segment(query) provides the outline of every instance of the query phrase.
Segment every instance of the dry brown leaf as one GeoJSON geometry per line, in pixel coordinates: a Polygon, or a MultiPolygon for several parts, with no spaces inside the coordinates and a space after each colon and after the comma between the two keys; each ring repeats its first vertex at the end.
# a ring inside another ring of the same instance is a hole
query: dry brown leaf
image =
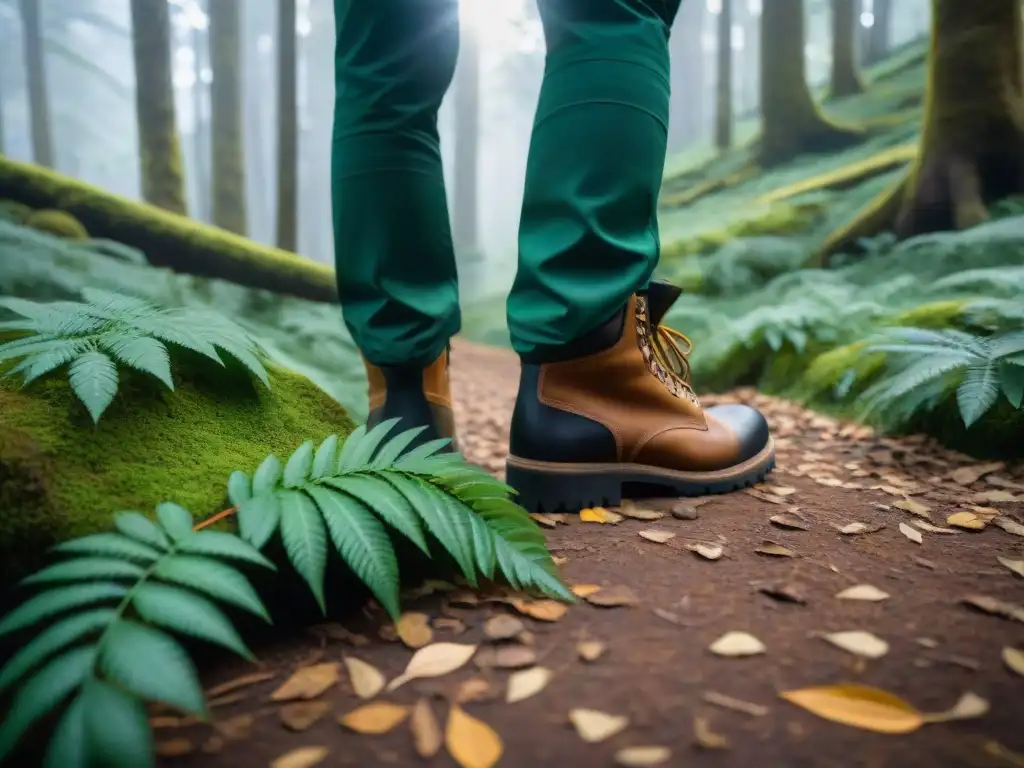
{"type": "Polygon", "coordinates": [[[271,701],[284,701],[298,699],[312,699],[322,694],[340,679],[340,665],[335,662],[326,662],[297,669],[282,685],[271,694],[271,701]]]}
{"type": "Polygon", "coordinates": [[[899,525],[900,532],[908,539],[917,544],[922,544],[923,538],[920,532],[913,527],[902,522],[899,525]]]}
{"type": "Polygon", "coordinates": [[[728,740],[722,735],[712,730],[709,719],[705,717],[695,717],[693,722],[694,738],[697,746],[703,749],[728,749],[729,745],[728,740]]]}
{"type": "Polygon", "coordinates": [[[195,751],[195,745],[188,739],[180,737],[156,742],[154,748],[155,754],[160,757],[169,758],[183,757],[188,755],[195,751]]]}
{"type": "Polygon", "coordinates": [[[455,702],[461,704],[486,700],[494,697],[494,692],[489,682],[481,677],[474,677],[462,682],[456,691],[454,698],[455,702]]]}
{"type": "Polygon", "coordinates": [[[515,703],[529,698],[543,690],[551,680],[553,674],[550,669],[539,666],[513,673],[509,676],[506,697],[506,703],[515,703]]]}
{"type": "Polygon", "coordinates": [[[616,752],[614,757],[616,764],[628,768],[647,768],[660,765],[670,759],[672,753],[669,748],[658,746],[636,746],[621,749],[616,752]]]}
{"type": "Polygon", "coordinates": [[[621,732],[627,727],[629,722],[627,717],[614,715],[591,709],[580,708],[569,711],[569,718],[581,739],[586,742],[591,743],[601,742],[621,732]]]}
{"type": "Polygon", "coordinates": [[[714,654],[725,657],[743,657],[762,654],[766,652],[766,646],[757,638],[749,633],[737,631],[730,631],[721,636],[709,646],[709,650],[714,654]]]}
{"type": "Polygon", "coordinates": [[[617,513],[603,507],[583,508],[579,513],[579,518],[582,522],[586,522],[606,524],[616,524],[622,521],[623,516],[617,513]]]}
{"type": "Polygon", "coordinates": [[[569,605],[557,601],[548,599],[532,600],[526,600],[519,598],[515,598],[510,603],[516,610],[525,615],[540,621],[555,622],[562,618],[568,610],[569,605]]]}
{"type": "Polygon", "coordinates": [[[840,599],[876,602],[888,599],[891,595],[874,586],[867,584],[862,584],[847,588],[839,592],[836,597],[840,599]]]}
{"type": "Polygon", "coordinates": [[[1001,657],[1006,666],[1018,675],[1024,677],[1024,650],[1011,647],[1004,647],[1001,652],[1001,657]]]}
{"type": "Polygon", "coordinates": [[[781,602],[792,603],[800,605],[804,605],[808,602],[800,589],[795,585],[787,583],[777,584],[759,586],[757,591],[773,599],[781,602]]]}
{"type": "Polygon", "coordinates": [[[782,498],[774,495],[770,495],[761,491],[751,488],[745,488],[744,492],[752,497],[765,502],[778,505],[785,504],[785,500],[782,498]]]}
{"type": "Polygon", "coordinates": [[[541,526],[549,528],[555,528],[558,522],[547,515],[539,513],[530,513],[529,516],[541,526]]]}
{"type": "Polygon", "coordinates": [[[997,561],[1014,573],[1019,576],[1024,577],[1024,559],[1020,559],[1018,560],[997,556],[997,561]]]}
{"type": "Polygon", "coordinates": [[[354,691],[359,698],[368,699],[374,697],[383,689],[386,683],[385,677],[378,669],[366,662],[354,657],[344,656],[343,659],[354,691]]]}
{"type": "Polygon", "coordinates": [[[482,648],[475,654],[474,661],[479,668],[518,669],[534,665],[536,661],[536,653],[533,649],[520,645],[507,645],[493,646],[489,645],[482,648]]]}
{"type": "Polygon", "coordinates": [[[503,640],[509,640],[518,637],[526,628],[524,623],[519,619],[513,616],[506,614],[500,614],[489,619],[484,625],[483,629],[484,633],[489,639],[498,641],[503,640]]]}
{"type": "Polygon", "coordinates": [[[924,520],[915,519],[911,522],[914,526],[924,531],[939,534],[954,534],[959,533],[955,529],[937,526],[934,525],[924,520]]]}
{"type": "Polygon", "coordinates": [[[600,641],[591,640],[579,642],[576,646],[577,653],[582,660],[589,662],[597,661],[606,651],[606,646],[600,641]]]}
{"type": "Polygon", "coordinates": [[[853,522],[839,528],[839,532],[844,535],[856,535],[876,532],[885,527],[882,525],[869,525],[859,521],[853,522]]]}
{"type": "Polygon", "coordinates": [[[329,755],[329,750],[324,747],[313,746],[296,748],[276,758],[271,764],[271,768],[311,768],[321,763],[329,755]]]}
{"type": "Polygon", "coordinates": [[[973,495],[972,500],[977,503],[1004,503],[1024,500],[1024,496],[1017,496],[1005,490],[994,490],[980,493],[973,495]]]}
{"type": "Polygon", "coordinates": [[[269,680],[275,677],[277,673],[273,672],[259,672],[245,675],[214,686],[207,690],[205,694],[207,700],[215,699],[244,687],[269,680]]]}
{"type": "Polygon", "coordinates": [[[568,558],[563,556],[553,555],[552,558],[552,562],[557,566],[563,565],[568,562],[568,558]]]}
{"type": "Polygon", "coordinates": [[[1007,619],[1024,623],[1024,607],[986,596],[980,595],[973,595],[962,599],[963,603],[980,611],[1007,619]]]}
{"type": "Polygon", "coordinates": [[[325,701],[299,701],[287,704],[281,707],[279,715],[283,725],[290,730],[297,732],[305,731],[326,714],[330,708],[330,703],[325,701]]]}
{"type": "Polygon", "coordinates": [[[702,694],[702,700],[710,704],[724,708],[758,717],[762,717],[768,715],[769,709],[765,706],[756,704],[737,699],[723,694],[712,691],[707,691],[702,694]]]}
{"type": "Polygon", "coordinates": [[[797,492],[797,489],[793,487],[782,486],[766,485],[765,490],[769,493],[778,496],[787,497],[797,492]]]}
{"type": "Polygon", "coordinates": [[[219,734],[229,741],[240,741],[246,739],[250,736],[252,728],[255,723],[255,716],[248,713],[243,713],[215,723],[215,727],[219,734]]]}
{"type": "Polygon", "coordinates": [[[439,751],[443,743],[443,738],[440,726],[427,698],[420,698],[413,707],[410,718],[410,727],[413,737],[415,750],[420,757],[427,759],[434,757],[439,751]]]}
{"type": "Polygon", "coordinates": [[[946,520],[947,525],[974,531],[982,530],[985,526],[985,521],[972,512],[962,511],[949,515],[946,520]]]}
{"type": "Polygon", "coordinates": [[[772,557],[784,557],[791,558],[797,556],[793,550],[780,544],[767,540],[765,540],[761,546],[754,550],[756,554],[772,557]]]}
{"type": "Polygon", "coordinates": [[[491,768],[497,764],[503,753],[503,743],[499,735],[486,723],[465,713],[459,706],[453,704],[450,708],[445,733],[445,744],[448,752],[461,768],[491,768]]]}
{"type": "Polygon", "coordinates": [[[584,598],[600,590],[602,586],[594,584],[578,584],[572,586],[571,590],[576,597],[584,598]]]}
{"type": "Polygon", "coordinates": [[[388,702],[374,702],[360,707],[338,718],[340,724],[360,734],[379,735],[390,731],[406,719],[409,713],[408,707],[388,702]]]}
{"type": "Polygon", "coordinates": [[[600,589],[596,592],[585,597],[585,600],[592,605],[600,607],[611,607],[634,606],[640,601],[628,586],[615,586],[600,589]]]}
{"type": "Polygon", "coordinates": [[[983,750],[986,754],[999,760],[1012,768],[1024,768],[1024,755],[1011,750],[998,742],[991,740],[987,740],[983,746],[983,750]]]}
{"type": "Polygon", "coordinates": [[[769,517],[769,521],[773,524],[784,529],[805,531],[809,529],[808,521],[804,518],[794,512],[788,512],[775,515],[769,517]]]}
{"type": "Polygon", "coordinates": [[[705,559],[714,561],[720,559],[723,555],[724,551],[724,547],[717,544],[696,543],[687,545],[687,549],[705,559]]]}
{"type": "Polygon", "coordinates": [[[996,518],[993,520],[994,524],[1006,532],[1019,536],[1024,537],[1024,525],[1008,517],[1001,516],[996,518]]]}
{"type": "Polygon", "coordinates": [[[889,649],[888,643],[869,632],[857,630],[824,634],[823,638],[837,647],[860,657],[870,659],[878,659],[885,655],[889,649]]]}
{"type": "Polygon", "coordinates": [[[885,691],[867,686],[852,684],[814,687],[779,693],[780,697],[824,719],[846,725],[880,733],[899,734],[910,733],[920,728],[925,722],[923,715],[903,699],[885,691]]]}
{"type": "Polygon", "coordinates": [[[638,507],[631,502],[624,501],[619,509],[620,513],[626,517],[638,520],[647,521],[654,521],[666,517],[666,513],[649,509],[638,507]]]}
{"type": "Polygon", "coordinates": [[[949,474],[951,480],[959,485],[968,486],[976,482],[984,476],[1001,470],[1006,467],[1004,462],[992,462],[978,465],[960,467],[949,474]]]}
{"type": "Polygon", "coordinates": [[[449,617],[440,617],[431,622],[435,630],[448,630],[455,634],[461,634],[467,631],[467,626],[463,621],[457,618],[449,617]]]}
{"type": "Polygon", "coordinates": [[[928,519],[930,515],[931,508],[924,504],[915,500],[907,498],[904,498],[893,502],[892,506],[923,518],[928,519]]]}
{"type": "Polygon", "coordinates": [[[638,532],[639,537],[652,542],[662,544],[674,538],[676,534],[672,532],[663,530],[650,529],[638,532]]]}
{"type": "Polygon", "coordinates": [[[410,660],[404,672],[393,680],[387,686],[387,690],[392,691],[410,680],[414,679],[438,677],[452,672],[466,664],[477,650],[478,646],[474,644],[464,644],[445,642],[440,642],[425,647],[417,651],[410,660]]]}
{"type": "Polygon", "coordinates": [[[923,715],[926,723],[939,723],[978,718],[984,716],[990,709],[989,702],[972,692],[968,691],[963,694],[949,710],[937,713],[928,713],[923,715]]]}
{"type": "Polygon", "coordinates": [[[430,643],[434,637],[430,625],[430,617],[423,613],[415,612],[404,612],[395,625],[395,632],[406,646],[413,649],[418,649],[430,643]]]}

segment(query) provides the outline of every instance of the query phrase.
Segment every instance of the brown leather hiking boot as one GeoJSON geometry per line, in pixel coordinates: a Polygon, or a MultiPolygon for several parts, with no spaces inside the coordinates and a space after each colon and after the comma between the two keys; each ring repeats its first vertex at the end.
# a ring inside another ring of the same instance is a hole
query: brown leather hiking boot
{"type": "Polygon", "coordinates": [[[692,496],[726,492],[759,483],[774,466],[774,447],[765,418],[759,411],[745,405],[721,405],[702,409],[689,384],[688,339],[659,323],[682,290],[668,283],[653,282],[648,290],[632,296],[623,310],[603,326],[572,343],[523,358],[519,392],[512,421],[506,482],[520,493],[519,502],[531,511],[577,510],[589,506],[618,505],[624,495],[692,496]]]}
{"type": "Polygon", "coordinates": [[[457,450],[455,429],[448,375],[449,361],[449,350],[447,349],[427,367],[410,365],[388,366],[375,366],[364,359],[369,385],[369,413],[367,421],[368,429],[383,421],[394,418],[402,419],[390,433],[393,437],[402,431],[421,426],[427,426],[410,445],[409,449],[438,438],[450,438],[452,442],[444,449],[448,451],[457,450]]]}

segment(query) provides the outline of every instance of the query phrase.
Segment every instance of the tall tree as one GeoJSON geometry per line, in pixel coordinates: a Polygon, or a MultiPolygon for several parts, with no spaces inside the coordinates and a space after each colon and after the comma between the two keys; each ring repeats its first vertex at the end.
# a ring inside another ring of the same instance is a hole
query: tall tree
{"type": "Polygon", "coordinates": [[[453,241],[457,252],[464,260],[475,261],[479,248],[477,203],[478,193],[478,153],[480,122],[480,47],[474,29],[465,29],[462,36],[460,54],[455,80],[454,108],[455,126],[454,198],[452,218],[453,241]]]}
{"type": "Polygon", "coordinates": [[[704,22],[707,11],[705,1],[695,1],[682,4],[669,41],[671,58],[671,87],[670,114],[668,134],[668,152],[673,153],[678,152],[697,139],[705,135],[705,116],[701,97],[704,92],[705,70],[705,56],[702,46],[702,37],[704,22]]]}
{"type": "Polygon", "coordinates": [[[216,226],[244,235],[247,231],[245,184],[242,89],[241,76],[242,67],[239,0],[214,0],[210,5],[210,47],[213,78],[211,87],[212,179],[211,201],[212,221],[216,226]]]}
{"type": "Polygon", "coordinates": [[[927,94],[918,156],[905,175],[865,208],[852,222],[829,238],[818,253],[821,258],[886,229],[894,229],[899,237],[976,225],[989,217],[988,206],[1001,198],[1024,193],[1024,89],[1022,85],[1022,14],[1020,0],[987,0],[978,4],[957,0],[932,0],[932,31],[928,62],[927,94]]]}
{"type": "Polygon", "coordinates": [[[298,154],[298,131],[297,66],[298,56],[296,27],[297,15],[296,0],[279,0],[278,5],[277,100],[277,192],[276,243],[278,247],[290,251],[296,251],[298,246],[297,220],[298,154]]]}
{"type": "Polygon", "coordinates": [[[171,66],[169,6],[166,0],[131,0],[132,37],[135,74],[135,101],[139,143],[142,197],[145,201],[176,213],[187,214],[187,209],[181,152],[177,132],[171,66]]]}
{"type": "Polygon", "coordinates": [[[873,22],[864,36],[864,44],[861,48],[864,52],[864,62],[869,65],[878,62],[888,53],[890,42],[890,34],[892,10],[892,0],[873,0],[872,10],[873,22]]]}
{"type": "Polygon", "coordinates": [[[719,150],[728,149],[732,143],[733,113],[733,92],[732,63],[733,59],[732,38],[732,0],[721,0],[717,22],[717,67],[716,100],[715,143],[719,150]]]}
{"type": "Polygon", "coordinates": [[[831,42],[832,54],[832,62],[830,98],[839,98],[860,93],[864,90],[857,67],[856,54],[857,48],[858,10],[859,0],[832,0],[832,38],[831,42]]]}
{"type": "Polygon", "coordinates": [[[52,168],[54,164],[51,117],[49,105],[40,6],[39,0],[20,0],[20,9],[26,70],[32,146],[34,162],[39,165],[52,168]]]}
{"type": "Polygon", "coordinates": [[[829,151],[856,140],[860,134],[854,129],[837,125],[827,120],[815,104],[806,81],[804,47],[805,18],[803,0],[769,0],[762,5],[761,38],[761,73],[760,98],[763,127],[759,150],[759,161],[764,167],[784,162],[803,152],[829,151]]]}
{"type": "MultiPolygon", "coordinates": [[[[210,153],[209,130],[210,97],[209,88],[205,79],[209,66],[209,49],[208,28],[200,28],[198,25],[192,28],[190,41],[193,52],[193,68],[194,80],[191,90],[194,119],[193,150],[195,177],[192,181],[196,205],[192,216],[199,220],[208,221],[210,216],[210,153]]],[[[199,8],[206,14],[207,6],[205,0],[198,0],[199,8]]]]}

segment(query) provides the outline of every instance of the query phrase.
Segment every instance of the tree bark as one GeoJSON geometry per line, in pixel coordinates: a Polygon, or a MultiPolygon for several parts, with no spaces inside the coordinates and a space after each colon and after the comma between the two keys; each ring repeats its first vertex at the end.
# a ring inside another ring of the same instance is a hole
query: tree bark
{"type": "Polygon", "coordinates": [[[296,22],[296,0],[279,0],[278,34],[277,133],[277,196],[276,243],[279,248],[294,252],[298,250],[297,217],[298,158],[297,47],[296,22]]]}
{"type": "Polygon", "coordinates": [[[45,167],[54,168],[54,156],[51,121],[46,74],[39,0],[21,0],[20,9],[27,80],[27,89],[29,106],[31,137],[34,162],[45,167]]]}
{"type": "Polygon", "coordinates": [[[142,196],[146,202],[176,213],[187,214],[187,209],[182,160],[176,121],[171,66],[169,4],[164,0],[131,0],[132,33],[136,88],[136,113],[139,146],[142,196]]]}
{"type": "Polygon", "coordinates": [[[212,176],[211,206],[213,223],[221,228],[244,235],[247,231],[245,188],[244,143],[242,124],[243,107],[242,103],[240,11],[239,0],[214,0],[210,5],[210,43],[213,78],[211,90],[212,176]]]}
{"type": "Polygon", "coordinates": [[[832,39],[831,43],[832,55],[830,98],[838,98],[858,94],[864,90],[858,71],[856,57],[857,30],[859,26],[857,19],[859,0],[832,0],[832,39]]]}
{"type": "Polygon", "coordinates": [[[866,40],[864,62],[869,65],[877,62],[884,58],[889,51],[892,4],[892,0],[873,0],[873,24],[865,36],[866,40]]]}
{"type": "Polygon", "coordinates": [[[720,0],[721,4],[717,20],[717,66],[715,144],[717,149],[726,150],[732,145],[733,113],[733,86],[732,65],[733,61],[732,38],[732,0],[720,0]]]}
{"type": "Polygon", "coordinates": [[[803,0],[772,0],[763,3],[761,43],[761,107],[763,127],[759,151],[759,162],[766,167],[785,162],[802,153],[830,151],[857,140],[861,134],[857,130],[833,124],[824,117],[813,100],[805,76],[804,41],[805,22],[803,0]]]}
{"type": "Polygon", "coordinates": [[[473,260],[472,255],[477,253],[479,243],[477,209],[479,120],[480,116],[479,70],[480,60],[479,44],[471,30],[464,30],[461,38],[459,64],[456,77],[454,110],[456,139],[454,168],[453,241],[458,255],[473,260]]]}

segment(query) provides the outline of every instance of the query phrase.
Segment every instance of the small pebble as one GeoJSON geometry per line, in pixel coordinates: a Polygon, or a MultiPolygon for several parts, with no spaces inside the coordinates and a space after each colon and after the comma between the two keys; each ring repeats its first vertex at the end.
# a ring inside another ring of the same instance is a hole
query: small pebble
{"type": "Polygon", "coordinates": [[[698,509],[690,504],[678,503],[672,507],[671,512],[672,516],[681,520],[695,520],[699,517],[698,509]]]}

